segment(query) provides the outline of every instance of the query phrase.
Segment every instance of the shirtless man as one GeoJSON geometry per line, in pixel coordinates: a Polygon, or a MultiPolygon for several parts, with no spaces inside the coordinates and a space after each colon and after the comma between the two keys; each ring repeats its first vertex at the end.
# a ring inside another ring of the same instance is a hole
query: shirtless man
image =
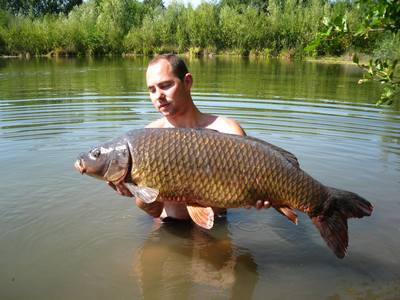
{"type": "MultiPolygon", "coordinates": [[[[153,106],[164,116],[145,127],[150,128],[207,128],[216,130],[223,133],[245,135],[244,131],[238,123],[234,120],[223,117],[200,112],[194,103],[191,94],[191,89],[193,82],[192,74],[188,70],[183,60],[174,54],[166,54],[155,57],[149,64],[146,75],[147,86],[153,106]]],[[[181,219],[191,219],[184,204],[169,202],[155,202],[151,204],[146,204],[140,199],[136,198],[136,204],[153,217],[181,219]]],[[[111,183],[107,183],[120,194],[126,196],[132,196],[131,192],[122,184],[116,186],[111,183]]],[[[256,205],[257,209],[270,207],[269,201],[258,201],[256,205]]],[[[216,214],[222,213],[226,210],[217,209],[213,208],[216,214]]]]}

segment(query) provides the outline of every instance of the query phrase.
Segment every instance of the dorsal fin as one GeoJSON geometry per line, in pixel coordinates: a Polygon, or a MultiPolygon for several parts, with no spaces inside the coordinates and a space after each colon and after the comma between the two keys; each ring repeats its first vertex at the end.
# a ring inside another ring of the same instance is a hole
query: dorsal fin
{"type": "Polygon", "coordinates": [[[288,161],[294,166],[298,168],[300,168],[300,166],[296,156],[290,152],[273,144],[267,142],[263,140],[252,137],[246,136],[245,138],[249,140],[252,140],[263,144],[269,147],[278,152],[288,161]]]}
{"type": "Polygon", "coordinates": [[[270,147],[279,152],[294,166],[298,168],[300,168],[300,166],[298,160],[296,156],[290,152],[272,144],[270,144],[268,143],[270,147]]]}

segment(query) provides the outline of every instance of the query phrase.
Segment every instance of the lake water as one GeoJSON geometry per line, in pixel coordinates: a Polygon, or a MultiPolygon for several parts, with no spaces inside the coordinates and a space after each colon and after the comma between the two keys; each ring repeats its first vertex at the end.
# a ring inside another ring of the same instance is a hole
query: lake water
{"type": "Polygon", "coordinates": [[[350,65],[217,58],[187,61],[194,76],[193,97],[202,111],[234,118],[240,122],[248,134],[271,142],[292,152],[297,156],[303,169],[323,183],[358,193],[373,203],[374,211],[372,217],[349,220],[349,253],[343,260],[337,259],[327,247],[308,217],[301,213],[298,226],[294,225],[274,210],[230,209],[225,221],[218,222],[212,230],[206,231],[190,224],[162,224],[155,222],[135,206],[133,199],[120,196],[102,182],[79,174],[72,167],[77,154],[96,144],[122,134],[130,129],[142,127],[159,117],[148,99],[144,77],[147,59],[66,59],[0,60],[0,299],[323,299],[400,299],[400,106],[377,108],[373,105],[379,96],[378,86],[356,84],[361,74],[357,67],[350,65]]]}

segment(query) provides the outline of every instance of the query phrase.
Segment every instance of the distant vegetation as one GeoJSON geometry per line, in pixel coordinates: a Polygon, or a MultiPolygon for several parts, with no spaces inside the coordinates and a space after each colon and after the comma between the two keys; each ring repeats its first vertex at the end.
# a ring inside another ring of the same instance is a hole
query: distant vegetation
{"type": "Polygon", "coordinates": [[[148,55],[167,52],[186,53],[196,56],[218,54],[229,54],[233,55],[293,58],[327,56],[341,56],[356,53],[365,54],[372,59],[369,65],[362,65],[359,60],[359,55],[354,56],[354,62],[366,69],[367,76],[361,82],[373,80],[381,82],[385,90],[379,103],[390,103],[400,94],[400,86],[397,63],[400,56],[400,6],[396,0],[258,0],[221,0],[210,3],[204,2],[197,7],[186,6],[179,2],[173,2],[165,8],[162,0],[21,0],[0,0],[0,55],[30,56],[35,55],[62,56],[141,54],[148,55]]]}
{"type": "Polygon", "coordinates": [[[346,22],[337,26],[346,26],[346,30],[356,32],[363,22],[363,12],[351,1],[299,0],[224,0],[213,3],[203,3],[195,8],[174,2],[166,8],[161,0],[145,0],[141,2],[134,0],[52,0],[45,1],[20,0],[0,0],[0,55],[98,55],[127,53],[132,54],[150,54],[166,52],[190,53],[196,55],[222,53],[242,55],[254,55],[296,57],[307,55],[341,55],[348,51],[360,49],[368,54],[398,52],[400,48],[399,39],[377,34],[371,39],[366,39],[344,35],[333,42],[321,44],[310,52],[307,47],[317,34],[326,30],[328,20],[334,20],[345,14],[346,22]]]}

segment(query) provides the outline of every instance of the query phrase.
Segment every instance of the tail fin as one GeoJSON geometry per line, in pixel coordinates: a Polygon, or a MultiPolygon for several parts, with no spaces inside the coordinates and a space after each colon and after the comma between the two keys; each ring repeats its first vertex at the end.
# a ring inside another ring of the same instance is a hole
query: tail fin
{"type": "Polygon", "coordinates": [[[321,214],[311,217],[313,223],[318,229],[322,237],[330,248],[335,254],[337,257],[342,258],[345,256],[348,244],[348,231],[347,218],[360,218],[371,215],[373,208],[371,203],[354,193],[336,189],[334,188],[329,188],[329,195],[327,200],[325,203],[321,214]]]}

